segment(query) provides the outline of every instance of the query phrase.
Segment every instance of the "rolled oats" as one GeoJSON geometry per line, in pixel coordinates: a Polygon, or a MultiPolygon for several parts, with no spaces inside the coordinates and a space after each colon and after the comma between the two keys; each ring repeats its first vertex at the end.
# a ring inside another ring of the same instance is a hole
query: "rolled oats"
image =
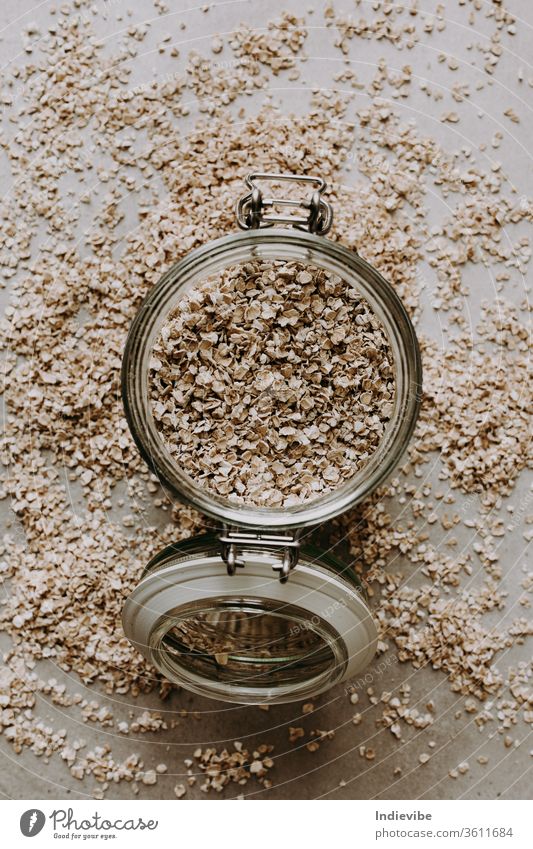
{"type": "Polygon", "coordinates": [[[339,277],[327,271],[298,263],[264,260],[226,269],[219,279],[210,280],[188,293],[169,315],[153,347],[149,375],[149,390],[154,420],[173,459],[198,483],[231,500],[265,506],[288,506],[320,496],[341,485],[363,467],[380,442],[394,405],[394,379],[392,353],[382,326],[365,301],[339,277]]]}

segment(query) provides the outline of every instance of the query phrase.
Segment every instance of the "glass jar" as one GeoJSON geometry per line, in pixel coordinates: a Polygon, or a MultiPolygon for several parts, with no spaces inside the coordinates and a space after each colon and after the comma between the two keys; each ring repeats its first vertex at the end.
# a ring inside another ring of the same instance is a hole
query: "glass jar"
{"type": "Polygon", "coordinates": [[[358,504],[392,472],[407,446],[417,419],[421,382],[421,361],[415,332],[402,303],[388,282],[355,252],[323,237],[332,224],[332,210],[322,196],[326,184],[320,178],[252,173],[246,180],[250,191],[237,203],[237,221],[245,232],[228,235],[196,249],[171,268],[148,294],[130,328],[123,359],[122,390],[127,421],[142,456],[167,490],[214,521],[220,533],[168,547],[149,564],[138,587],[126,603],[123,620],[126,635],[167,678],[199,693],[232,702],[283,702],[314,695],[364,669],[375,651],[376,628],[351,571],[329,556],[299,544],[304,529],[320,525],[358,504]],[[380,442],[366,464],[341,486],[314,499],[282,508],[260,507],[228,500],[198,484],[175,462],[159,434],[151,410],[148,385],[149,365],[153,345],[169,313],[190,290],[221,270],[252,260],[295,261],[334,273],[365,298],[386,332],[394,361],[395,394],[393,410],[380,442]],[[258,183],[262,180],[312,183],[314,190],[309,201],[265,197],[258,183]],[[286,208],[299,208],[301,215],[286,215],[286,208]],[[326,614],[337,600],[339,604],[331,615],[326,614]]]}

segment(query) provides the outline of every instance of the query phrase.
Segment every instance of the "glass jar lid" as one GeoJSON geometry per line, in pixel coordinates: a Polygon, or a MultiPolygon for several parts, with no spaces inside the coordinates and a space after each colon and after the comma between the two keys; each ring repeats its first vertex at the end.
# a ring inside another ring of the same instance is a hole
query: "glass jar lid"
{"type": "Polygon", "coordinates": [[[249,704],[289,702],[317,695],[338,683],[350,679],[367,666],[376,651],[377,629],[355,575],[335,559],[308,546],[301,549],[298,568],[294,570],[288,583],[281,584],[272,568],[280,553],[254,548],[239,550],[243,568],[234,576],[228,575],[217,538],[212,534],[170,545],[157,555],[146,568],[139,584],[126,601],[123,613],[123,625],[126,636],[151,663],[169,680],[201,695],[225,701],[249,704]]]}

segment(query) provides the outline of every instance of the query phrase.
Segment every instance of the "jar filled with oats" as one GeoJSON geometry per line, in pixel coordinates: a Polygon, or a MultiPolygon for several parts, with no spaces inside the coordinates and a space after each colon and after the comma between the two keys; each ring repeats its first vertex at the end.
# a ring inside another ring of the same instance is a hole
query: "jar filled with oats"
{"type": "Polygon", "coordinates": [[[124,607],[123,622],[126,635],[168,679],[200,694],[241,703],[285,702],[309,697],[351,678],[367,665],[375,652],[377,630],[353,569],[305,542],[310,531],[359,503],[392,472],[405,450],[417,418],[421,380],[420,354],[414,330],[400,299],[383,277],[356,253],[324,237],[332,225],[332,209],[323,196],[325,181],[307,176],[252,174],[247,179],[249,191],[237,204],[237,220],[243,232],[223,237],[192,252],[169,270],[147,296],[130,329],[123,360],[122,386],[127,421],[141,453],[166,490],[210,518],[210,533],[168,547],[153,559],[124,607]],[[288,187],[283,198],[264,196],[264,181],[288,187]],[[305,183],[313,189],[309,199],[296,198],[293,189],[305,183]]]}

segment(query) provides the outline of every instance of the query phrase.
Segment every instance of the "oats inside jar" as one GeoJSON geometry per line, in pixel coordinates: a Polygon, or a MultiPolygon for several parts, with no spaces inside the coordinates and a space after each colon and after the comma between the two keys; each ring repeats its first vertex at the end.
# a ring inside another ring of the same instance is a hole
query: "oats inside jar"
{"type": "Polygon", "coordinates": [[[393,411],[395,387],[392,352],[385,330],[365,299],[338,276],[326,270],[293,261],[258,260],[227,268],[184,296],[168,316],[153,347],[148,380],[152,412],[162,440],[176,463],[198,484],[231,501],[266,507],[286,507],[315,499],[342,485],[362,469],[378,446],[393,411]]]}

